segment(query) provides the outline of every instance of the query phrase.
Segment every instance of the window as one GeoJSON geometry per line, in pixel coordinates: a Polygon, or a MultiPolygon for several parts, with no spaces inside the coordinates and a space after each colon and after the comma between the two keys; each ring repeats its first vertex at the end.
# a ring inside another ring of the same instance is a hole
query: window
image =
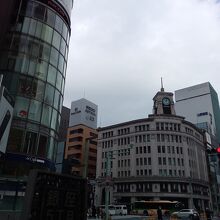
{"type": "Polygon", "coordinates": [[[160,157],[158,157],[158,164],[161,165],[162,165],[162,158],[160,157]]]}
{"type": "Polygon", "coordinates": [[[160,142],[160,134],[157,134],[157,141],[160,142]]]}
{"type": "Polygon", "coordinates": [[[30,102],[30,106],[28,116],[29,119],[32,120],[39,122],[40,122],[41,113],[42,109],[42,104],[39,102],[35,100],[31,100],[30,102]]]}
{"type": "Polygon", "coordinates": [[[41,123],[47,126],[50,126],[51,116],[52,112],[52,108],[49,106],[45,104],[43,106],[43,110],[42,114],[41,123]]]}
{"type": "Polygon", "coordinates": [[[61,35],[56,32],[57,31],[54,31],[53,36],[52,44],[58,51],[60,47],[61,35]]]}
{"type": "Polygon", "coordinates": [[[61,38],[60,48],[60,52],[64,55],[62,56],[65,56],[66,44],[66,43],[63,38],[61,38]]]}
{"type": "Polygon", "coordinates": [[[30,21],[32,19],[25,17],[23,22],[22,31],[24,33],[28,33],[29,29],[30,21]]]}
{"type": "Polygon", "coordinates": [[[35,73],[36,77],[43,80],[44,81],[46,81],[48,70],[48,63],[42,60],[38,59],[38,61],[36,65],[36,69],[35,73]]]}
{"type": "Polygon", "coordinates": [[[166,159],[167,158],[163,157],[163,165],[166,165],[166,159]]]}
{"type": "Polygon", "coordinates": [[[143,158],[140,158],[140,165],[143,165],[143,158]]]}
{"type": "Polygon", "coordinates": [[[56,80],[56,76],[57,72],[56,68],[55,68],[51,65],[49,65],[49,66],[48,72],[47,81],[53,85],[55,85],[56,80]]]}
{"type": "Polygon", "coordinates": [[[15,105],[14,110],[14,115],[18,117],[25,118],[27,118],[28,114],[29,99],[24,98],[20,97],[16,97],[15,105]]]}
{"type": "Polygon", "coordinates": [[[136,164],[138,167],[139,163],[139,158],[136,158],[136,164]]]}
{"type": "Polygon", "coordinates": [[[47,84],[46,86],[45,95],[45,99],[44,97],[45,102],[49,104],[49,105],[53,105],[54,91],[54,87],[50,86],[52,85],[47,84]]]}
{"type": "Polygon", "coordinates": [[[39,157],[45,157],[46,155],[47,147],[46,149],[47,143],[47,138],[46,136],[40,135],[37,154],[39,157]]]}
{"type": "Polygon", "coordinates": [[[35,34],[35,32],[37,21],[33,19],[31,19],[31,20],[30,24],[29,29],[28,33],[29,32],[28,34],[34,36],[35,34]]]}
{"type": "Polygon", "coordinates": [[[56,30],[60,33],[62,33],[63,22],[61,18],[58,16],[56,16],[55,25],[56,30]]]}
{"type": "Polygon", "coordinates": [[[179,147],[176,147],[176,153],[179,154],[179,147]]]}
{"type": "Polygon", "coordinates": [[[8,142],[8,150],[11,151],[16,152],[20,152],[22,148],[22,144],[24,135],[24,131],[23,130],[15,129],[17,128],[12,128],[9,135],[8,142]]]}
{"type": "Polygon", "coordinates": [[[168,158],[168,165],[172,165],[171,158],[168,158]]]}
{"type": "Polygon", "coordinates": [[[139,150],[140,154],[142,154],[142,147],[140,145],[139,150]]]}
{"type": "Polygon", "coordinates": [[[69,142],[80,142],[84,139],[81,137],[76,137],[72,138],[69,138],[69,142]]]}
{"type": "Polygon", "coordinates": [[[158,152],[159,153],[161,153],[161,146],[157,146],[158,152]]]}
{"type": "Polygon", "coordinates": [[[172,170],[170,168],[169,173],[169,175],[172,176],[172,170]]]}
{"type": "Polygon", "coordinates": [[[53,27],[55,23],[55,17],[56,19],[55,14],[55,13],[48,9],[47,10],[45,16],[45,20],[49,25],[53,27]]]}
{"type": "Polygon", "coordinates": [[[42,27],[41,38],[42,40],[50,44],[51,44],[53,33],[53,29],[47,25],[43,25],[42,27]]]}
{"type": "Polygon", "coordinates": [[[36,27],[35,35],[37,38],[41,38],[42,25],[44,25],[40,22],[37,22],[36,27]]]}
{"type": "Polygon", "coordinates": [[[51,50],[50,56],[50,60],[51,64],[53,64],[56,68],[58,63],[58,58],[59,54],[57,50],[52,47],[51,50]]]}
{"type": "MultiPolygon", "coordinates": [[[[59,58],[58,69],[62,72],[63,72],[64,60],[64,58],[60,53],[59,58]]],[[[125,138],[125,140],[126,140],[126,139],[125,138]]]]}
{"type": "Polygon", "coordinates": [[[54,100],[54,104],[53,105],[55,109],[58,109],[60,99],[61,95],[58,90],[55,90],[54,100]]]}
{"type": "Polygon", "coordinates": [[[26,132],[25,142],[24,145],[23,152],[26,153],[33,155],[35,155],[37,151],[36,147],[38,146],[36,146],[37,142],[37,134],[33,132],[28,132],[30,131],[26,132]]]}
{"type": "Polygon", "coordinates": [[[78,129],[70,130],[69,134],[83,134],[83,129],[81,128],[78,129]]]}

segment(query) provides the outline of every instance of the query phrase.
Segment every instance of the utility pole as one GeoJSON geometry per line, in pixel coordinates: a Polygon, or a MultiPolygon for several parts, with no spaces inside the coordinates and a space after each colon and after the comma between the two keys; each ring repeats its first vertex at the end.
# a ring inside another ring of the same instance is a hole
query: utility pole
{"type": "Polygon", "coordinates": [[[112,156],[113,152],[109,151],[108,150],[106,157],[106,178],[105,182],[106,180],[105,193],[105,220],[108,220],[109,216],[109,208],[108,210],[109,200],[110,186],[108,182],[109,180],[110,182],[111,174],[111,159],[113,159],[112,156]]]}
{"type": "Polygon", "coordinates": [[[88,168],[88,160],[89,148],[89,144],[91,140],[96,139],[97,139],[97,135],[93,135],[95,136],[92,136],[88,138],[85,139],[84,147],[84,151],[83,164],[84,168],[83,166],[83,178],[87,178],[88,168]]]}

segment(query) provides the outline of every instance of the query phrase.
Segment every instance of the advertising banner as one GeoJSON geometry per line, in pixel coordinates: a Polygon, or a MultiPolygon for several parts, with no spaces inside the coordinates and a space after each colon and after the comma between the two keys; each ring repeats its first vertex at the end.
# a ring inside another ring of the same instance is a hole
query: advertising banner
{"type": "Polygon", "coordinates": [[[12,98],[4,87],[0,85],[0,152],[5,153],[8,140],[9,133],[12,119],[13,113],[14,104],[14,100],[12,98]]]}

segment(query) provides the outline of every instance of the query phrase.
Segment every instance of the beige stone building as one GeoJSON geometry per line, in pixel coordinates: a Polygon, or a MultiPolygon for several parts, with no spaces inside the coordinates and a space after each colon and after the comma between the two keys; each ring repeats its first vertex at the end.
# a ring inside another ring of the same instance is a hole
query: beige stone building
{"type": "MultiPolygon", "coordinates": [[[[98,132],[97,165],[97,174],[96,176],[100,183],[106,178],[106,158],[107,152],[112,151],[113,155],[110,163],[112,180],[114,184],[110,191],[110,203],[120,202],[121,203],[131,203],[138,200],[164,200],[179,201],[185,204],[185,207],[203,209],[207,206],[211,206],[209,182],[206,157],[206,151],[204,143],[204,136],[202,132],[190,122],[184,120],[184,118],[176,115],[174,107],[173,94],[168,92],[164,92],[163,88],[157,93],[153,99],[153,113],[146,118],[122,123],[100,128],[98,132]]],[[[96,189],[96,205],[103,204],[105,196],[105,185],[99,183],[96,189]]]]}
{"type": "Polygon", "coordinates": [[[65,158],[73,158],[78,159],[80,164],[76,165],[72,168],[73,173],[74,173],[80,176],[83,176],[84,168],[87,163],[87,176],[90,178],[95,178],[96,173],[97,147],[97,140],[90,140],[86,147],[86,139],[91,138],[89,137],[97,135],[97,131],[95,129],[86,127],[85,125],[79,125],[68,128],[66,147],[65,154],[65,158]],[[85,148],[88,147],[88,149],[87,156],[85,156],[86,151],[85,148]]]}

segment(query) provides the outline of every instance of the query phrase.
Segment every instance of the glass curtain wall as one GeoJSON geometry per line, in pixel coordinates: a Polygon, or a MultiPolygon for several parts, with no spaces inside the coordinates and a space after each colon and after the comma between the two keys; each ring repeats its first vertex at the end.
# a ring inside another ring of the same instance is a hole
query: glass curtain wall
{"type": "Polygon", "coordinates": [[[67,64],[68,46],[70,33],[70,29],[66,22],[62,19],[60,15],[43,3],[36,1],[23,1],[19,15],[18,14],[16,25],[13,25],[5,38],[1,51],[0,64],[0,74],[4,74],[3,82],[10,92],[15,98],[15,104],[13,120],[7,148],[7,152],[26,154],[47,159],[53,161],[54,159],[57,143],[57,134],[60,121],[65,81],[65,76],[67,64]]]}

